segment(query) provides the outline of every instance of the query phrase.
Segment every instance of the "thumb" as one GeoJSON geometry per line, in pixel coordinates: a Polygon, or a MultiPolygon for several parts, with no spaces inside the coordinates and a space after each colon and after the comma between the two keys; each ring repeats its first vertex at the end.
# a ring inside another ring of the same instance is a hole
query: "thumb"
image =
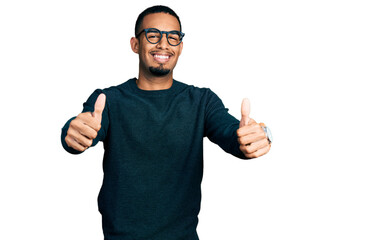
{"type": "Polygon", "coordinates": [[[244,98],[241,105],[241,116],[240,127],[241,127],[245,126],[249,124],[250,119],[249,114],[250,116],[250,102],[248,98],[244,98]]]}
{"type": "Polygon", "coordinates": [[[92,113],[93,117],[97,119],[101,122],[102,120],[102,113],[105,107],[106,98],[105,94],[101,93],[98,97],[95,103],[94,108],[94,112],[92,113]]]}

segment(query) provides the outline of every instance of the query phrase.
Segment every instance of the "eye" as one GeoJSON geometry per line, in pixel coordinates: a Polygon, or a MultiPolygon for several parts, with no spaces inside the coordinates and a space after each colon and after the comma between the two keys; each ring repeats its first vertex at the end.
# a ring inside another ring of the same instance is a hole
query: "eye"
{"type": "Polygon", "coordinates": [[[176,36],[169,36],[169,39],[176,40],[178,40],[178,37],[176,36]]]}
{"type": "Polygon", "coordinates": [[[161,36],[159,32],[149,32],[148,31],[147,36],[149,39],[153,39],[160,38],[160,36],[161,36]]]}
{"type": "Polygon", "coordinates": [[[172,40],[179,41],[180,37],[179,34],[175,33],[170,33],[168,37],[168,38],[172,40]]]}
{"type": "Polygon", "coordinates": [[[159,36],[155,35],[148,35],[149,40],[150,39],[159,38],[159,36]]]}

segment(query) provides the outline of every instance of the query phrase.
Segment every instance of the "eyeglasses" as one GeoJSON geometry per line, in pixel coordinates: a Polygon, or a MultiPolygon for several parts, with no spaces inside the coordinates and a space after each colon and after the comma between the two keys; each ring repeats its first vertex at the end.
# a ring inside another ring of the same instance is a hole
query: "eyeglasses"
{"type": "Polygon", "coordinates": [[[160,31],[159,29],[153,28],[146,28],[148,29],[143,29],[140,33],[136,35],[136,38],[138,38],[141,33],[145,32],[145,36],[148,42],[153,43],[151,44],[156,44],[160,42],[163,34],[166,34],[167,39],[168,43],[172,46],[176,46],[180,44],[185,34],[181,32],[176,30],[167,32],[168,31],[160,31]]]}

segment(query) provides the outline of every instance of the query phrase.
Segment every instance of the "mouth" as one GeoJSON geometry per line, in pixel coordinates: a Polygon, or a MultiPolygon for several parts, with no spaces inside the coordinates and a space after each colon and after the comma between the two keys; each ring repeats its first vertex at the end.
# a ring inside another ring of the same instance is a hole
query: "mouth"
{"type": "Polygon", "coordinates": [[[172,56],[172,54],[164,53],[163,53],[154,52],[150,54],[152,55],[154,60],[159,63],[167,63],[170,59],[172,56]]]}

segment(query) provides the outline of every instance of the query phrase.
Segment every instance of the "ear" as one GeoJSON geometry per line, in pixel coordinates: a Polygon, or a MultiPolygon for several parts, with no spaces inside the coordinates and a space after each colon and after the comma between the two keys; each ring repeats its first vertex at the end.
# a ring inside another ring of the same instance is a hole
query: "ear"
{"type": "Polygon", "coordinates": [[[183,49],[183,42],[181,42],[179,46],[179,55],[177,56],[180,56],[183,49]]]}
{"type": "Polygon", "coordinates": [[[131,48],[133,52],[138,54],[139,48],[139,40],[137,38],[133,37],[132,37],[130,41],[131,47],[131,48]]]}

